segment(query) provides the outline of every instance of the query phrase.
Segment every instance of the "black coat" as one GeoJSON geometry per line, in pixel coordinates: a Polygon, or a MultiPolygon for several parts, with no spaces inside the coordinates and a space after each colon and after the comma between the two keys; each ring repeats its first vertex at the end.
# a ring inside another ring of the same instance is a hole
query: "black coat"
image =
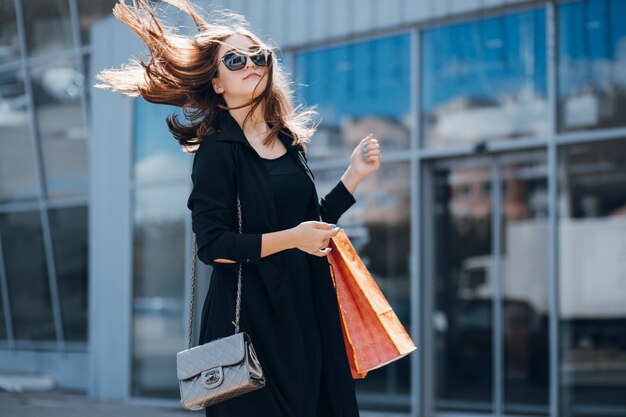
{"type": "MultiPolygon", "coordinates": [[[[243,265],[241,329],[249,334],[267,378],[267,383],[264,388],[206,409],[206,416],[248,416],[302,417],[295,410],[305,392],[301,385],[305,371],[302,339],[292,330],[296,324],[295,305],[289,301],[285,283],[290,277],[285,273],[283,252],[260,258],[262,234],[278,230],[275,203],[269,175],[262,159],[249,143],[239,125],[228,112],[223,112],[221,128],[205,137],[194,157],[192,173],[193,188],[186,206],[192,211],[192,229],[196,235],[198,258],[204,263],[213,266],[210,285],[203,307],[199,344],[234,333],[234,315],[238,264],[215,263],[212,259],[223,258],[233,260],[243,265]],[[238,190],[241,202],[243,235],[238,232],[236,196],[238,190]]],[[[358,416],[354,387],[344,346],[337,301],[327,258],[307,254],[311,273],[316,316],[319,324],[322,349],[322,389],[326,396],[317,415],[327,417],[349,417],[358,416]]],[[[332,190],[321,201],[316,193],[307,210],[306,219],[335,223],[346,210],[356,202],[353,196],[339,180],[332,190]]],[[[290,137],[282,132],[279,137],[291,155],[312,182],[314,178],[301,146],[292,146],[290,137]]]]}

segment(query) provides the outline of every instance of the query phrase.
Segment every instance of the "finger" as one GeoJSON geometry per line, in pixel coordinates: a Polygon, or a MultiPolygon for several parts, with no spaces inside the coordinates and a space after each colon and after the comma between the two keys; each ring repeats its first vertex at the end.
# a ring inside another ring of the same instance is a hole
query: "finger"
{"type": "Polygon", "coordinates": [[[315,221],[314,223],[314,227],[318,229],[329,230],[331,230],[337,227],[337,225],[335,224],[326,223],[326,222],[315,221]]]}
{"type": "Polygon", "coordinates": [[[325,256],[333,249],[329,247],[325,247],[325,248],[318,250],[315,254],[315,255],[320,256],[325,256]]]}

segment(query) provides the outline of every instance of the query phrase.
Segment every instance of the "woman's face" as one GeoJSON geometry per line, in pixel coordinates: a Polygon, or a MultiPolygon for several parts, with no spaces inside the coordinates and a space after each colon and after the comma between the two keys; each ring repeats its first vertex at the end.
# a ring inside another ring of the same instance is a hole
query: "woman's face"
{"type": "Polygon", "coordinates": [[[268,66],[258,66],[254,64],[250,58],[247,58],[244,68],[233,71],[229,70],[221,60],[224,55],[234,48],[246,51],[258,49],[258,46],[252,40],[245,36],[240,34],[235,34],[226,39],[224,44],[221,45],[218,53],[218,76],[213,81],[213,87],[216,93],[223,94],[226,102],[231,106],[241,101],[245,102],[261,94],[267,86],[267,76],[263,77],[267,71],[268,66]]]}

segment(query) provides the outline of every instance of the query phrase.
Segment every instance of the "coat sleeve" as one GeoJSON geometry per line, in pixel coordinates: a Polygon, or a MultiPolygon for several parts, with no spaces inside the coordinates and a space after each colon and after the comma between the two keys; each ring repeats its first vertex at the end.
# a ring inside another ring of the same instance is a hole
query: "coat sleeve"
{"type": "Polygon", "coordinates": [[[192,229],[196,236],[198,258],[204,263],[215,267],[219,263],[213,260],[220,258],[232,260],[238,263],[251,264],[258,264],[260,260],[262,234],[239,233],[238,226],[236,183],[236,177],[233,148],[228,142],[210,141],[206,140],[201,144],[194,157],[191,177],[193,185],[187,204],[192,213],[192,229]]]}
{"type": "Polygon", "coordinates": [[[320,205],[320,213],[323,221],[332,224],[336,224],[339,219],[356,201],[351,193],[347,189],[340,179],[335,186],[326,196],[321,198],[320,205]]]}
{"type": "MultiPolygon", "coordinates": [[[[319,203],[320,207],[320,214],[323,221],[332,224],[336,224],[339,219],[356,201],[352,193],[349,192],[341,180],[340,180],[326,196],[322,197],[319,203]]],[[[307,163],[308,161],[305,152],[301,150],[301,153],[307,163]]]]}

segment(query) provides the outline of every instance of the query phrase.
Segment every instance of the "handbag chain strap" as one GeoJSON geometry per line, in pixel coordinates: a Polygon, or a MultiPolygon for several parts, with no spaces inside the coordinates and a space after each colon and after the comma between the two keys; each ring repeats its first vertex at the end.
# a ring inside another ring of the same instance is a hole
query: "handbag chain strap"
{"type": "MultiPolygon", "coordinates": [[[[194,305],[196,282],[196,258],[197,246],[195,234],[192,233],[193,237],[192,242],[192,257],[191,262],[192,266],[191,283],[191,288],[188,319],[188,349],[192,348],[193,309],[194,305]]],[[[236,303],[235,319],[232,323],[235,327],[235,333],[239,333],[240,310],[241,306],[242,276],[242,264],[239,262],[238,273],[238,279],[236,303]]],[[[240,235],[242,232],[242,220],[241,205],[239,195],[237,195],[238,224],[240,235]]]]}

